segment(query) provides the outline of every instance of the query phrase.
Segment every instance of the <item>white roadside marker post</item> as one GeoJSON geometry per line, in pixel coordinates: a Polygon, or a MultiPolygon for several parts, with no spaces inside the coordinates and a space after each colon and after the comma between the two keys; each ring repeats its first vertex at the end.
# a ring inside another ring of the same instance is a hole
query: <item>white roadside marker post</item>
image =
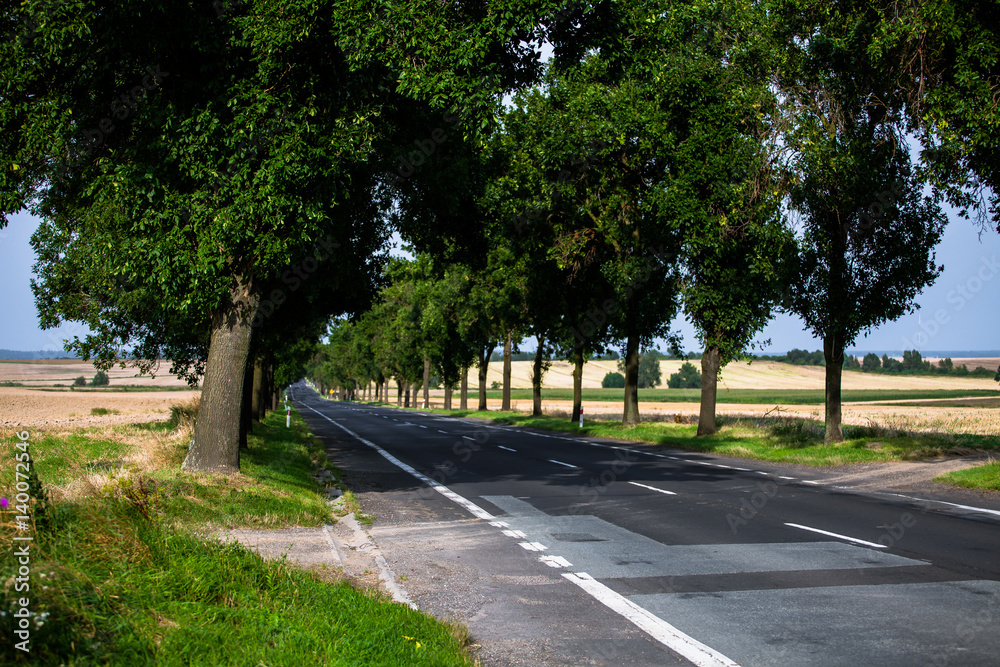
{"type": "Polygon", "coordinates": [[[579,428],[583,428],[583,417],[584,409],[582,405],[581,404],[579,415],[579,428]]]}
{"type": "Polygon", "coordinates": [[[290,406],[286,406],[286,428],[290,428],[290,406]]]}

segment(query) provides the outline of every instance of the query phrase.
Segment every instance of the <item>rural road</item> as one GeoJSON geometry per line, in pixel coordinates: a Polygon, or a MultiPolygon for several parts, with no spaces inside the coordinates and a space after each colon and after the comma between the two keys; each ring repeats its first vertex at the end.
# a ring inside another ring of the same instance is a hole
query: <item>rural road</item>
{"type": "Polygon", "coordinates": [[[301,383],[290,396],[375,521],[370,532],[415,602],[425,611],[464,622],[481,649],[477,656],[488,665],[996,665],[1000,652],[1000,502],[976,503],[856,492],[824,483],[822,472],[639,445],[536,432],[425,413],[327,401],[301,383]]]}

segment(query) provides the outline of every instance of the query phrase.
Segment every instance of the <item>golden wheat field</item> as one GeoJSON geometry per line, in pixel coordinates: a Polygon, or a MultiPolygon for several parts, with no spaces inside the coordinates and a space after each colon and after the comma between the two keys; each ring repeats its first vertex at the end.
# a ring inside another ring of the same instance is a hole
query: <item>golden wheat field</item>
{"type": "MultiPolygon", "coordinates": [[[[95,372],[92,364],[74,360],[0,361],[0,383],[17,383],[25,386],[0,387],[0,426],[10,428],[56,428],[105,426],[168,418],[170,406],[190,401],[199,391],[182,390],[187,384],[166,374],[170,364],[164,361],[156,378],[136,377],[133,369],[111,369],[109,391],[70,391],[67,386],[79,375],[91,380],[95,372]],[[162,391],[113,391],[117,388],[136,385],[156,388],[162,391]]],[[[1000,434],[1000,412],[995,398],[966,402],[968,407],[954,405],[962,401],[931,400],[910,402],[909,406],[881,405],[877,402],[845,403],[843,410],[845,423],[864,424],[874,423],[915,430],[936,430],[955,433],[1000,434]]],[[[733,363],[724,369],[719,387],[721,399],[727,389],[824,389],[824,368],[769,362],[733,363]]],[[[988,378],[886,376],[847,371],[843,375],[843,389],[899,389],[997,390],[997,383],[988,378]]],[[[757,416],[768,413],[823,419],[822,405],[719,404],[718,414],[757,416]]],[[[641,414],[662,418],[677,415],[689,420],[697,417],[698,403],[640,402],[641,414]]],[[[545,388],[572,388],[572,366],[567,362],[553,362],[542,383],[545,388]]],[[[616,361],[593,361],[584,366],[583,388],[600,388],[604,374],[618,370],[616,361]]],[[[620,418],[622,405],[619,401],[587,401],[584,413],[592,417],[620,418]]],[[[530,388],[531,361],[512,362],[512,387],[530,388]]],[[[569,413],[572,404],[564,400],[545,400],[544,410],[569,413]]],[[[487,383],[502,382],[502,362],[490,363],[487,383]]],[[[660,361],[663,380],[678,370],[683,361],[660,361]]],[[[995,368],[1000,359],[953,360],[957,364],[966,363],[995,368]]],[[[531,400],[514,399],[512,408],[530,412],[531,400]]],[[[443,390],[432,391],[431,407],[443,406],[443,390]]],[[[474,368],[469,378],[472,391],[478,385],[474,368]]],[[[499,409],[500,401],[490,398],[489,409],[499,409]]]]}

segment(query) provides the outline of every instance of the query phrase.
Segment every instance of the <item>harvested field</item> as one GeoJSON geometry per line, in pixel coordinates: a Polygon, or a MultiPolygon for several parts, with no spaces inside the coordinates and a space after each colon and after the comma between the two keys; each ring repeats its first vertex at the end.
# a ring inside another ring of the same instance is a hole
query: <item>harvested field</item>
{"type": "MultiPolygon", "coordinates": [[[[67,387],[79,376],[83,376],[89,383],[97,372],[92,363],[79,360],[55,359],[51,360],[0,360],[0,383],[15,383],[27,386],[51,386],[61,384],[67,387]]],[[[112,390],[115,386],[138,385],[145,387],[179,388],[188,389],[187,383],[169,374],[170,361],[162,361],[154,371],[157,377],[139,376],[133,368],[112,367],[108,372],[112,390]]]]}
{"type": "MultiPolygon", "coordinates": [[[[752,363],[740,362],[730,364],[723,371],[719,389],[823,389],[825,385],[825,368],[818,366],[801,366],[768,361],[757,361],[752,363]]],[[[990,378],[976,378],[945,376],[895,376],[845,370],[843,377],[843,389],[980,389],[997,390],[998,384],[990,378]]],[[[583,388],[599,388],[605,375],[610,372],[617,372],[617,361],[591,361],[584,365],[583,388]]],[[[571,388],[573,384],[571,363],[555,360],[543,379],[543,387],[571,388]]],[[[514,361],[512,365],[512,388],[531,388],[531,361],[514,361]]],[[[660,360],[660,367],[664,385],[671,374],[676,373],[684,362],[677,360],[660,360]]],[[[495,382],[502,383],[503,362],[490,362],[487,380],[488,386],[495,382]]],[[[979,365],[994,369],[1000,364],[1000,359],[984,359],[971,360],[977,362],[969,365],[970,370],[979,365]]],[[[478,384],[477,369],[471,369],[469,376],[470,387],[478,384]]],[[[956,365],[971,361],[963,359],[954,359],[956,365]]]]}
{"type": "Polygon", "coordinates": [[[146,392],[95,392],[73,391],[58,392],[35,390],[19,387],[0,387],[0,428],[26,428],[49,427],[72,428],[120,424],[168,419],[171,405],[187,402],[201,393],[197,390],[146,392]],[[108,410],[107,414],[91,414],[96,409],[108,410]]]}

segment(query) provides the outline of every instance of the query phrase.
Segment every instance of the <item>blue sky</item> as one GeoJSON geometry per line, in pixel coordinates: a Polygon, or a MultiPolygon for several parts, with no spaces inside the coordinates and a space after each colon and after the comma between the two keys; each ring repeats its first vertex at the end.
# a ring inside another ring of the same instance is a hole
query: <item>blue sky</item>
{"type": "MultiPolygon", "coordinates": [[[[980,232],[971,222],[953,215],[937,251],[937,262],[946,268],[938,280],[916,300],[921,307],[918,313],[879,327],[857,341],[855,349],[885,351],[916,349],[923,351],[977,351],[1000,350],[1000,251],[1000,236],[994,231],[980,232]]],[[[48,332],[39,329],[30,286],[34,256],[28,240],[39,222],[26,214],[12,216],[9,226],[0,231],[0,284],[4,286],[0,302],[4,323],[0,331],[0,349],[25,350],[61,350],[62,339],[82,331],[79,325],[69,324],[48,332]]],[[[821,349],[821,342],[804,330],[802,322],[796,316],[778,315],[758,338],[771,341],[766,351],[783,353],[793,348],[821,349]]],[[[688,322],[677,321],[674,327],[684,335],[684,350],[698,350],[693,328],[688,322]]],[[[530,349],[534,346],[527,342],[522,348],[530,349]]]]}

